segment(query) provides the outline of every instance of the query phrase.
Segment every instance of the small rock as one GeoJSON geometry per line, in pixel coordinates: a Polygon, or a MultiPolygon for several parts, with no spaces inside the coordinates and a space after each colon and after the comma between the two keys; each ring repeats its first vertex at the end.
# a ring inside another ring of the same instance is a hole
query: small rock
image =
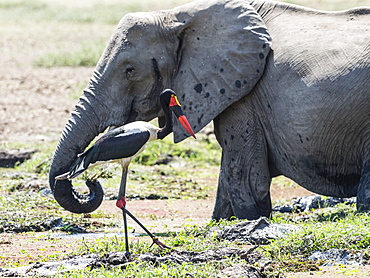
{"type": "Polygon", "coordinates": [[[48,188],[48,181],[45,179],[32,178],[25,180],[25,181],[18,185],[17,190],[28,190],[36,192],[38,192],[46,188],[48,188]]]}

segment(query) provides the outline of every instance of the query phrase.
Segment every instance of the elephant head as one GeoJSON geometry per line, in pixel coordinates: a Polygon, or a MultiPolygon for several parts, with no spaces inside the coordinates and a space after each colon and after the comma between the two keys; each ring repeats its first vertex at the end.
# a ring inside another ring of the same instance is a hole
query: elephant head
{"type": "MultiPolygon", "coordinates": [[[[55,181],[55,176],[67,171],[78,153],[82,152],[93,139],[108,127],[125,124],[137,120],[147,121],[163,115],[159,104],[159,94],[165,88],[171,88],[175,90],[195,132],[199,130],[212,120],[227,107],[251,91],[263,72],[266,58],[270,48],[270,38],[264,23],[256,11],[244,1],[237,0],[225,1],[198,1],[169,10],[147,13],[139,13],[129,14],[123,17],[112,36],[84,92],[63,131],[55,152],[50,170],[49,181],[55,198],[61,206],[70,211],[78,213],[91,212],[99,206],[103,197],[102,187],[97,184],[88,184],[91,192],[84,198],[74,191],[70,181],[55,181]]],[[[175,142],[179,142],[189,136],[175,123],[174,130],[175,142]]]]}

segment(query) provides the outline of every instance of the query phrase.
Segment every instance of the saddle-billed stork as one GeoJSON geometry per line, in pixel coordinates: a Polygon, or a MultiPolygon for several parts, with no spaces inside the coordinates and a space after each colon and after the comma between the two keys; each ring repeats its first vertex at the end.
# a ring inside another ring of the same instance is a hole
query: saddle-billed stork
{"type": "Polygon", "coordinates": [[[153,243],[157,244],[161,248],[168,248],[162,243],[152,234],[125,208],[126,204],[125,196],[128,167],[132,159],[140,154],[145,148],[147,142],[162,139],[172,132],[173,126],[171,110],[176,115],[177,119],[187,132],[196,139],[195,134],[181,108],[181,106],[174,91],[166,88],[160,95],[160,103],[164,112],[165,118],[165,124],[163,128],[159,128],[147,122],[141,121],[136,121],[110,130],[85,151],[79,155],[70,168],[69,171],[56,177],[57,180],[66,179],[73,179],[89,168],[104,163],[117,162],[121,164],[122,168],[122,175],[118,197],[116,205],[123,211],[123,215],[126,243],[126,253],[129,257],[128,239],[126,213],[143,228],[148,235],[153,239],[153,243]]]}

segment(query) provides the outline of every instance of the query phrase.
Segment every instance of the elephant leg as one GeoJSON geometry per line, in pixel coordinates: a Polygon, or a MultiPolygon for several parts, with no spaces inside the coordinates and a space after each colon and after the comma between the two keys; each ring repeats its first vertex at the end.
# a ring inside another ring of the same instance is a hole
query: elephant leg
{"type": "Polygon", "coordinates": [[[219,178],[216,198],[215,205],[213,213],[212,218],[217,220],[224,219],[230,219],[230,217],[234,216],[233,210],[231,206],[231,203],[228,189],[227,176],[227,169],[226,171],[223,169],[227,162],[224,162],[225,160],[227,161],[229,159],[223,154],[222,153],[221,168],[219,178]]]}
{"type": "MultiPolygon", "coordinates": [[[[231,116],[236,114],[226,110],[215,119],[215,134],[222,148],[222,157],[218,188],[213,216],[214,219],[228,219],[232,216],[243,219],[256,219],[263,215],[267,217],[271,214],[270,185],[271,181],[268,164],[268,155],[266,141],[264,137],[263,130],[258,121],[255,117],[239,119],[231,116]]],[[[244,112],[237,115],[246,115],[244,112]]]]}
{"type": "Polygon", "coordinates": [[[357,197],[357,210],[360,211],[370,211],[370,159],[368,158],[365,162],[363,168],[358,188],[357,197]]]}

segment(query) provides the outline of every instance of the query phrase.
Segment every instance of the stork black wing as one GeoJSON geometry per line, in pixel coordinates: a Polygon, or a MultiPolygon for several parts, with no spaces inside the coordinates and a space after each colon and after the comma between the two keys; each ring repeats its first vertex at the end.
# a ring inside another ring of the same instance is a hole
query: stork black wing
{"type": "Polygon", "coordinates": [[[147,142],[150,136],[149,131],[140,131],[138,130],[132,133],[128,132],[128,133],[123,132],[119,133],[115,132],[110,133],[100,139],[84,154],[85,158],[84,164],[87,166],[94,163],[98,161],[106,161],[130,157],[135,155],[147,142]]]}

